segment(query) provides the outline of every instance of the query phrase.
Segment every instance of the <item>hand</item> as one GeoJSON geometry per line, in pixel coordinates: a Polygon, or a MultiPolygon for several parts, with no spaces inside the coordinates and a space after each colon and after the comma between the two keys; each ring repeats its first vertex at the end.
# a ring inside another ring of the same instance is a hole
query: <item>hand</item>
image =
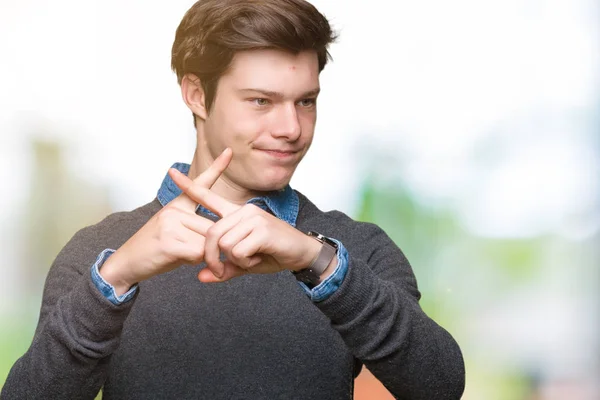
{"type": "MultiPolygon", "coordinates": [[[[183,264],[197,264],[203,261],[205,249],[205,236],[207,232],[214,223],[196,214],[197,203],[183,192],[158,212],[111,256],[100,269],[100,273],[106,281],[113,285],[118,295],[125,293],[132,285],[158,274],[170,271],[183,264]]],[[[229,164],[232,158],[232,149],[226,149],[212,164],[208,169],[192,181],[195,187],[209,189],[218,179],[229,164]]],[[[173,175],[174,168],[168,172],[173,175]]]]}
{"type": "Polygon", "coordinates": [[[317,241],[283,221],[252,204],[241,206],[232,203],[213,192],[207,187],[198,184],[179,172],[173,172],[171,176],[176,185],[190,198],[223,218],[208,228],[205,236],[204,257],[207,267],[199,273],[199,279],[203,282],[221,282],[248,273],[275,273],[286,269],[299,270],[308,267],[321,249],[321,244],[317,241]],[[219,256],[221,251],[226,255],[226,262],[221,262],[219,256]]]}

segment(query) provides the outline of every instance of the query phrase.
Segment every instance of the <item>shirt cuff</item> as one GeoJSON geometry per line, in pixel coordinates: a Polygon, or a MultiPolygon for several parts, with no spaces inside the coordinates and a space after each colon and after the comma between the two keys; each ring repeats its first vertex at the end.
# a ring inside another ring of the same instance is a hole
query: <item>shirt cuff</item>
{"type": "Polygon", "coordinates": [[[133,285],[127,292],[120,296],[117,295],[113,286],[104,280],[99,273],[99,270],[104,263],[116,250],[111,249],[106,249],[100,253],[91,269],[91,274],[92,280],[97,289],[112,303],[116,305],[120,305],[132,299],[137,290],[138,286],[137,284],[133,285]]]}
{"type": "Polygon", "coordinates": [[[323,301],[330,297],[341,285],[345,277],[348,270],[348,253],[342,243],[335,239],[329,238],[338,244],[337,258],[338,264],[334,272],[322,282],[318,285],[311,289],[307,285],[300,281],[298,283],[313,302],[318,302],[323,301]]]}

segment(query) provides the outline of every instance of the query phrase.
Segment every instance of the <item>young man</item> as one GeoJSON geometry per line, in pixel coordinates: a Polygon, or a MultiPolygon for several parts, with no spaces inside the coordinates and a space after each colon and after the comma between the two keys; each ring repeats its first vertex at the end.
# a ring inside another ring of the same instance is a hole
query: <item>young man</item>
{"type": "Polygon", "coordinates": [[[327,47],[334,37],[326,19],[311,5],[302,0],[200,0],[187,12],[177,31],[171,61],[181,86],[183,99],[193,114],[198,143],[191,165],[178,163],[170,170],[153,201],[133,211],[113,214],[98,224],[81,230],[62,250],[52,266],[47,279],[39,324],[29,351],[13,366],[2,392],[2,399],[94,398],[102,387],[104,399],[351,399],[354,380],[364,363],[398,399],[459,399],[464,389],[464,367],[461,351],[451,336],[421,311],[415,277],[404,255],[381,229],[372,224],[356,222],[338,211],[322,212],[303,195],[291,189],[288,182],[311,144],[316,120],[316,99],[320,90],[319,74],[327,62],[327,47]]]}

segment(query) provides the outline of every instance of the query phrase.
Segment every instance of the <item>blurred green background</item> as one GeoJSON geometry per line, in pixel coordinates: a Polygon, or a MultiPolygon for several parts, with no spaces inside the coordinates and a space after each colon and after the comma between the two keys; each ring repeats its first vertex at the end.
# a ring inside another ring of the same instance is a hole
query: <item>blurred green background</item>
{"type": "MultiPolygon", "coordinates": [[[[366,18],[362,2],[319,1],[313,3],[330,18],[341,37],[331,50],[334,60],[321,74],[322,93],[314,145],[291,183],[323,209],[340,209],[356,219],[378,223],[404,251],[413,266],[423,295],[422,308],[458,340],[467,362],[466,400],[547,399],[600,400],[600,163],[599,6],[595,1],[482,1],[370,2],[373,17],[366,18]]],[[[45,275],[56,254],[78,229],[98,221],[111,212],[132,209],[152,199],[168,167],[175,161],[190,162],[195,144],[189,113],[182,104],[175,78],[169,70],[170,47],[176,26],[193,1],[175,1],[163,4],[58,1],[51,6],[39,0],[0,2],[0,53],[8,56],[0,64],[0,178],[5,188],[0,199],[0,387],[15,360],[27,350],[36,325],[45,275]]],[[[366,371],[357,382],[356,399],[390,399],[366,371]]]]}

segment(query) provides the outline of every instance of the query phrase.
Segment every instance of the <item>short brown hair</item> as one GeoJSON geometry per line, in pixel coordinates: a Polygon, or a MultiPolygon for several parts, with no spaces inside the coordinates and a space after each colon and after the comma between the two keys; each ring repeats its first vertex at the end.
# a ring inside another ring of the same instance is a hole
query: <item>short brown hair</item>
{"type": "Polygon", "coordinates": [[[172,49],[171,65],[180,85],[185,74],[190,73],[198,77],[205,93],[205,105],[208,112],[213,104],[219,78],[225,73],[237,51],[263,49],[279,49],[297,53],[304,50],[316,50],[320,73],[331,57],[327,49],[336,37],[327,19],[311,4],[303,0],[198,0],[186,13],[177,29],[172,49]]]}

